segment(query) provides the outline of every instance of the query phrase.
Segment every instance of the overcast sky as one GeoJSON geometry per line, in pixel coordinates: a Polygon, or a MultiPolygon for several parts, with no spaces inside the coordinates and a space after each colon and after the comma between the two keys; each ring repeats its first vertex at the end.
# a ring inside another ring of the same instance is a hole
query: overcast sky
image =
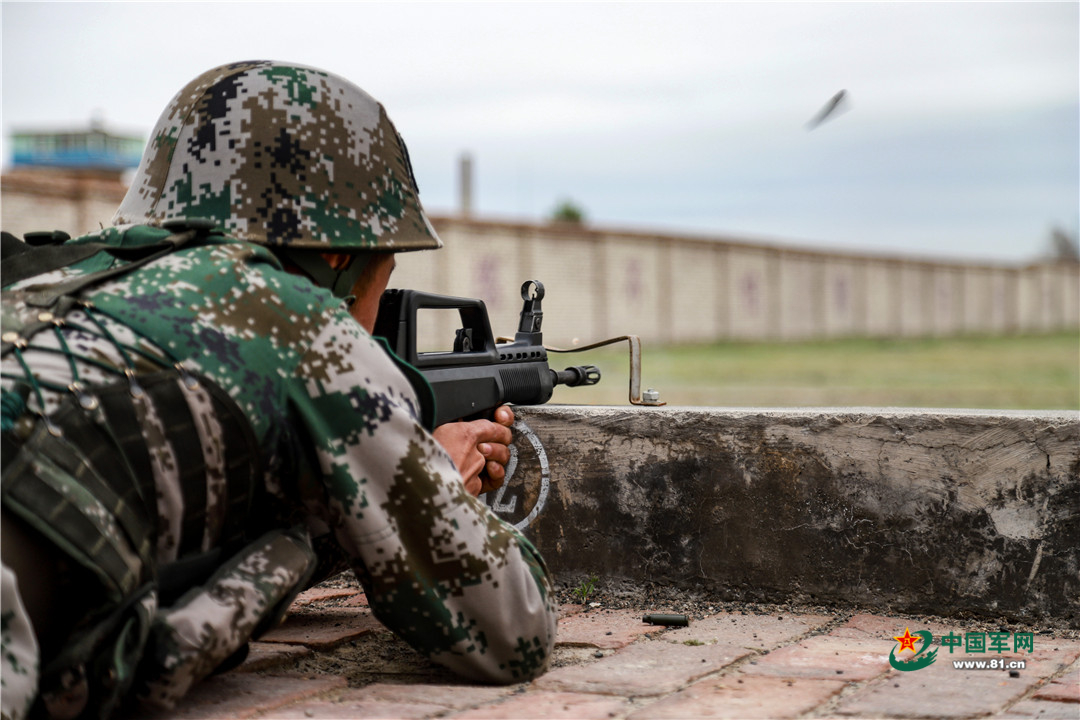
{"type": "Polygon", "coordinates": [[[1000,261],[1027,260],[1045,251],[1054,224],[1075,233],[1080,225],[1080,15],[1077,3],[315,3],[2,3],[4,163],[11,156],[6,137],[14,129],[80,127],[98,113],[111,129],[147,135],[169,98],[192,77],[213,66],[241,59],[270,58],[312,65],[348,77],[383,102],[409,145],[425,208],[450,212],[457,204],[456,162],[463,151],[474,157],[476,213],[514,219],[543,219],[561,198],[571,198],[598,225],[757,238],[777,243],[1000,261]],[[841,89],[848,91],[843,111],[810,132],[805,123],[841,89]]]}

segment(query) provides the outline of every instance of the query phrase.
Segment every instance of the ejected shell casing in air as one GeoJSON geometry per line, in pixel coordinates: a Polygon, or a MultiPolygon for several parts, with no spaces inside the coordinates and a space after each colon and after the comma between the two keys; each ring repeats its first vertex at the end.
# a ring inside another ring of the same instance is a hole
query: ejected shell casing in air
{"type": "Polygon", "coordinates": [[[679,614],[663,614],[654,613],[643,616],[643,622],[656,625],[675,626],[688,626],[689,620],[687,615],[679,614]]]}

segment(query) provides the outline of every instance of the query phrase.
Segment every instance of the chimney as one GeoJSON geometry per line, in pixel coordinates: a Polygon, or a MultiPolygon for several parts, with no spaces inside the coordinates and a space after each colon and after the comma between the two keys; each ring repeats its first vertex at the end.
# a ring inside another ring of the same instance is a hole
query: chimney
{"type": "Polygon", "coordinates": [[[466,153],[462,153],[459,160],[459,189],[460,211],[461,216],[467,218],[471,216],[472,212],[472,197],[473,193],[472,182],[472,159],[470,154],[466,153]]]}

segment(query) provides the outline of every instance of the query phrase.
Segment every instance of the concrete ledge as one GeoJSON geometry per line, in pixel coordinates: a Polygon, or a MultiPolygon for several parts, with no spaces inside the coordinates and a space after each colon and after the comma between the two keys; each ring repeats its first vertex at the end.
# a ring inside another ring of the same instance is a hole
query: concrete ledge
{"type": "Polygon", "coordinates": [[[885,409],[730,409],[544,406],[516,409],[519,421],[511,479],[500,495],[489,494],[486,502],[535,541],[554,573],[569,577],[589,573],[641,582],[663,582],[708,591],[726,599],[856,604],[878,610],[1053,620],[1080,627],[1080,413],[885,409]]]}

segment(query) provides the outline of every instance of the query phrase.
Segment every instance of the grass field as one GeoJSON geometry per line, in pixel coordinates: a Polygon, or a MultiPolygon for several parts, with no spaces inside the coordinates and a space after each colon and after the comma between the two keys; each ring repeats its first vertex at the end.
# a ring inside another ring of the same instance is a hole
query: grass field
{"type": "MultiPolygon", "coordinates": [[[[1031,336],[876,340],[858,339],[791,343],[727,343],[643,348],[642,385],[660,390],[661,399],[672,405],[785,407],[802,406],[871,406],[1006,409],[1080,409],[1080,337],[1075,333],[1031,336]]],[[[551,402],[571,404],[624,405],[628,403],[628,350],[623,347],[550,357],[551,367],[595,363],[604,374],[600,385],[588,388],[558,388],[551,402]]]]}

